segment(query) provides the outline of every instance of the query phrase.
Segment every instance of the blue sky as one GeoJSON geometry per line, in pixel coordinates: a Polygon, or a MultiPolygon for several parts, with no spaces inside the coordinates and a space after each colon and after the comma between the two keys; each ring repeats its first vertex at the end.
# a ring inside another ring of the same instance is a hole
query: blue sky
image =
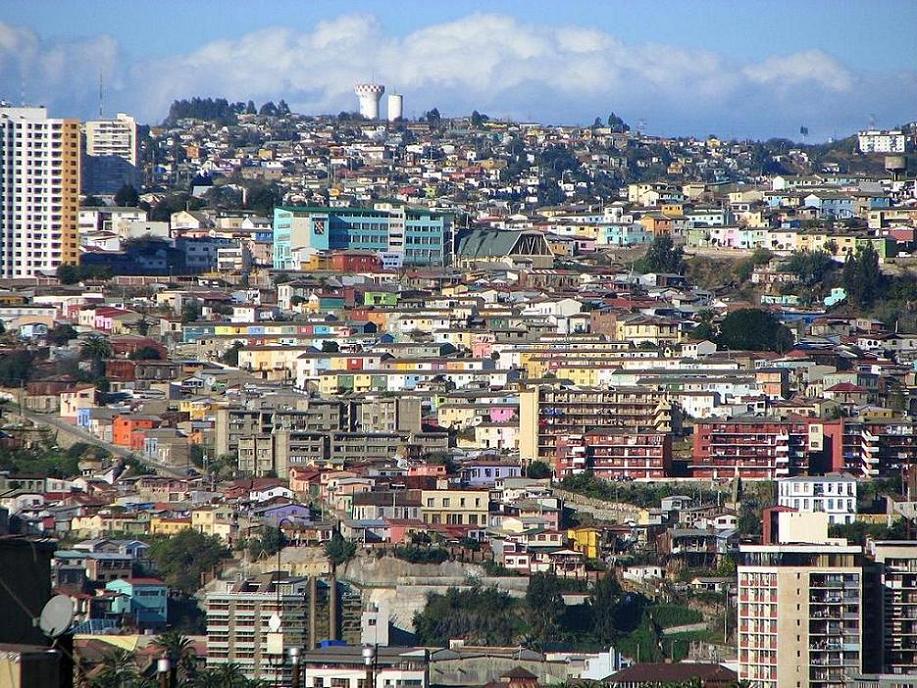
{"type": "Polygon", "coordinates": [[[917,119],[917,3],[906,1],[715,1],[595,2],[524,0],[499,2],[378,0],[373,2],[162,0],[152,2],[5,0],[0,11],[0,97],[17,102],[24,82],[27,101],[47,103],[55,114],[88,117],[96,108],[99,70],[106,81],[106,111],[127,110],[149,122],[162,119],[172,98],[206,95],[259,101],[284,98],[297,110],[317,113],[353,109],[352,82],[371,76],[404,93],[407,114],[435,107],[448,114],[466,113],[475,108],[493,115],[581,124],[614,110],[629,120],[645,119],[648,132],[763,137],[794,136],[805,123],[816,140],[846,134],[865,125],[872,114],[884,127],[917,119]]]}

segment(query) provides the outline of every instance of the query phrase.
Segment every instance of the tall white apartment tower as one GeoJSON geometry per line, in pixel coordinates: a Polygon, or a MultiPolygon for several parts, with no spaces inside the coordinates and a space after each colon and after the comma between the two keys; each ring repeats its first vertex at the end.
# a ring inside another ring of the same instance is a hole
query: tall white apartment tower
{"type": "Polygon", "coordinates": [[[85,193],[97,194],[116,193],[125,183],[139,189],[138,168],[139,163],[137,124],[134,118],[124,113],[118,113],[115,118],[87,121],[84,126],[85,140],[86,169],[83,180],[85,193]]]}
{"type": "Polygon", "coordinates": [[[78,223],[80,180],[80,126],[77,120],[48,118],[45,107],[15,107],[0,103],[0,278],[25,278],[34,276],[39,271],[53,271],[61,264],[78,262],[78,223]]]}

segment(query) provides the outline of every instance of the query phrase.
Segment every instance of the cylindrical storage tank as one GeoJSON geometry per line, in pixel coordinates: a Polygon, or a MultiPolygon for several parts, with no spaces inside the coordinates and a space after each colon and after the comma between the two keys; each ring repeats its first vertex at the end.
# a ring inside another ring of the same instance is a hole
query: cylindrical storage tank
{"type": "Polygon", "coordinates": [[[907,169],[907,156],[901,155],[891,155],[885,157],[884,165],[886,171],[892,174],[895,180],[900,180],[904,175],[907,169]]]}
{"type": "Polygon", "coordinates": [[[898,171],[906,169],[907,165],[907,161],[906,156],[900,155],[885,156],[885,169],[888,171],[898,171]]]}
{"type": "Polygon", "coordinates": [[[403,96],[400,94],[390,94],[387,99],[387,114],[389,122],[393,122],[403,117],[403,96]]]}
{"type": "Polygon", "coordinates": [[[373,120],[378,119],[379,115],[379,102],[385,90],[384,85],[372,83],[363,83],[354,85],[354,91],[358,98],[359,104],[359,112],[365,118],[373,120]]]}

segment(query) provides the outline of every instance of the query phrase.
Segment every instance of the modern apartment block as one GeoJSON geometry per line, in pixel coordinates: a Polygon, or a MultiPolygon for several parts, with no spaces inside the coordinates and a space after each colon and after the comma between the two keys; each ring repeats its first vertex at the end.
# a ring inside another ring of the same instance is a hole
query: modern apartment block
{"type": "Polygon", "coordinates": [[[772,479],[807,473],[809,465],[809,451],[812,445],[808,430],[808,424],[804,421],[786,421],[757,419],[737,419],[699,423],[695,425],[690,470],[692,477],[714,479],[739,477],[743,479],[772,479]]]}
{"type": "Polygon", "coordinates": [[[307,255],[339,250],[357,250],[370,251],[380,255],[384,268],[396,268],[402,265],[425,266],[444,266],[447,256],[446,245],[451,233],[450,217],[427,210],[378,203],[375,207],[277,207],[274,212],[274,235],[273,268],[278,269],[298,269],[307,255]]]}
{"type": "Polygon", "coordinates": [[[29,278],[41,271],[53,271],[61,264],[74,264],[78,262],[78,221],[80,182],[80,140],[79,121],[49,118],[45,107],[11,107],[0,103],[0,278],[29,278]]]}
{"type": "Polygon", "coordinates": [[[604,431],[559,437],[557,444],[557,455],[554,463],[556,477],[560,479],[590,470],[597,478],[609,480],[620,479],[659,479],[672,475],[672,438],[670,433],[627,431],[604,431]]]}
{"type": "Polygon", "coordinates": [[[890,477],[899,475],[903,467],[917,463],[917,425],[911,420],[883,420],[865,421],[849,418],[826,420],[799,417],[783,420],[755,418],[740,418],[698,423],[695,427],[691,467],[691,476],[699,478],[730,478],[736,476],[746,479],[772,479],[810,473],[844,472],[856,477],[890,477]]]}
{"type": "Polygon", "coordinates": [[[882,672],[887,674],[917,676],[917,541],[873,541],[868,544],[868,552],[875,563],[881,612],[880,633],[882,672]]]}
{"type": "Polygon", "coordinates": [[[557,457],[558,441],[565,436],[614,430],[669,433],[678,427],[681,415],[676,404],[671,401],[666,393],[647,388],[629,387],[615,387],[601,388],[568,386],[550,387],[541,386],[520,392],[520,430],[519,437],[521,458],[528,460],[538,459],[553,466],[557,457]]]}
{"type": "Polygon", "coordinates": [[[274,572],[229,584],[223,589],[208,593],[206,599],[207,631],[207,662],[210,666],[233,663],[238,665],[248,678],[290,686],[291,667],[285,655],[289,647],[314,648],[323,640],[342,640],[352,645],[360,642],[362,605],[359,593],[333,579],[323,580],[312,577],[292,577],[283,572],[274,572]],[[280,617],[280,627],[276,635],[271,632],[270,621],[275,614],[280,617]]]}
{"type": "Polygon", "coordinates": [[[84,124],[85,140],[85,150],[83,184],[83,192],[89,194],[114,194],[125,184],[139,188],[138,159],[138,128],[135,119],[123,113],[118,113],[115,118],[88,121],[84,124]]]}
{"type": "Polygon", "coordinates": [[[815,513],[820,512],[827,514],[830,524],[847,524],[855,522],[857,511],[857,481],[850,475],[807,476],[785,478],[778,481],[778,505],[788,507],[801,512],[815,513]]]}
{"type": "Polygon", "coordinates": [[[740,550],[741,563],[738,568],[738,624],[737,629],[739,678],[754,688],[842,688],[848,676],[862,671],[864,602],[862,547],[849,545],[845,539],[828,539],[826,515],[784,511],[766,513],[766,518],[773,517],[776,527],[770,540],[760,545],[741,545],[740,550]]]}
{"type": "Polygon", "coordinates": [[[907,145],[907,136],[900,130],[867,130],[858,132],[858,144],[860,152],[865,153],[905,153],[907,145]]]}

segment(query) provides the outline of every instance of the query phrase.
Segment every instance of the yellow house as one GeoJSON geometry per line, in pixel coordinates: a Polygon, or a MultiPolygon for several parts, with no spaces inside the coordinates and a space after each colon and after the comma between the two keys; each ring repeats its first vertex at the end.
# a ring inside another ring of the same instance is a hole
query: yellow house
{"type": "Polygon", "coordinates": [[[463,525],[487,527],[489,504],[489,490],[473,490],[421,490],[421,510],[422,518],[425,523],[441,525],[463,525]]]}
{"type": "Polygon", "coordinates": [[[96,408],[96,389],[94,385],[89,384],[71,388],[60,393],[60,415],[62,418],[75,420],[79,413],[80,409],[92,408],[96,408]]]}
{"type": "Polygon", "coordinates": [[[660,346],[681,342],[681,335],[676,321],[654,317],[638,315],[631,318],[619,320],[617,324],[617,338],[630,342],[637,346],[645,342],[660,346]]]}
{"type": "Polygon", "coordinates": [[[600,364],[584,362],[562,365],[551,371],[560,379],[564,379],[572,381],[575,385],[582,386],[596,386],[598,383],[599,371],[604,367],[600,364]]]}
{"type": "Polygon", "coordinates": [[[105,514],[95,514],[91,516],[74,517],[71,521],[71,532],[88,537],[98,537],[112,533],[146,534],[149,529],[149,521],[144,518],[139,518],[135,515],[105,514]]]}
{"type": "Polygon", "coordinates": [[[233,510],[224,506],[200,508],[191,512],[191,528],[203,534],[218,537],[228,543],[233,542],[238,528],[237,524],[233,522],[233,510]]]}
{"type": "Polygon", "coordinates": [[[192,523],[191,519],[183,518],[177,518],[173,519],[158,517],[153,517],[150,521],[149,533],[152,535],[175,535],[183,530],[192,528],[192,523]]]}
{"type": "Polygon", "coordinates": [[[213,407],[210,399],[206,397],[197,397],[191,399],[181,400],[179,406],[180,412],[189,414],[189,419],[193,421],[200,421],[205,419],[211,412],[213,407]]]}
{"type": "Polygon", "coordinates": [[[592,527],[579,527],[567,530],[567,536],[570,542],[570,548],[583,554],[588,559],[598,559],[600,554],[601,535],[599,529],[592,527]]]}

